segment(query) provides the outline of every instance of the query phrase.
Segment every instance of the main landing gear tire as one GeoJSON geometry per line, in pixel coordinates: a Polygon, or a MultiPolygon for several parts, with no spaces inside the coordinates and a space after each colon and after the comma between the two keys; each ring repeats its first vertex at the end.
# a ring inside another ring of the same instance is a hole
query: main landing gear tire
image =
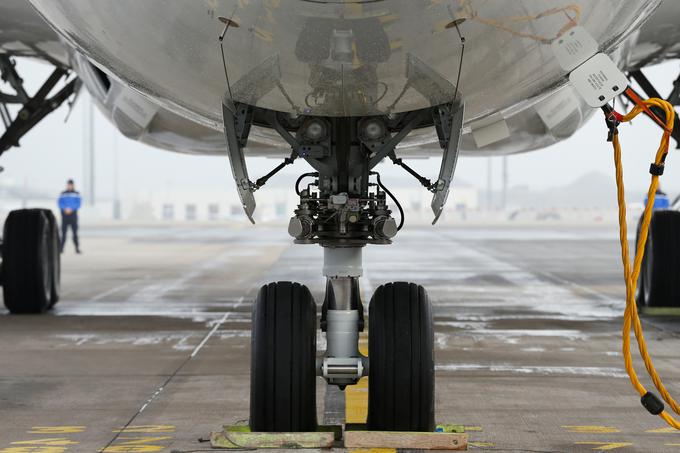
{"type": "Polygon", "coordinates": [[[58,222],[52,211],[48,210],[42,210],[47,217],[50,230],[50,237],[51,243],[49,248],[51,271],[52,275],[51,294],[49,307],[50,309],[56,305],[60,298],[60,292],[61,288],[60,284],[61,278],[61,245],[58,222]]]}
{"type": "Polygon", "coordinates": [[[680,307],[680,211],[662,210],[653,213],[643,259],[640,276],[638,283],[637,302],[639,306],[658,307],[680,307]]]}
{"type": "Polygon", "coordinates": [[[10,312],[16,314],[37,314],[45,312],[57,302],[59,295],[60,263],[57,223],[51,211],[39,209],[13,210],[7,218],[4,227],[2,250],[3,295],[5,305],[10,312]]]}
{"type": "Polygon", "coordinates": [[[369,305],[369,387],[368,426],[371,430],[432,432],[434,428],[434,370],[432,313],[428,295],[423,287],[412,283],[397,282],[380,286],[376,291],[369,305]]]}
{"type": "Polygon", "coordinates": [[[307,287],[297,283],[279,282],[263,286],[260,290],[253,308],[251,347],[251,372],[250,425],[251,431],[284,432],[315,431],[317,426],[316,405],[316,305],[307,287]]]}

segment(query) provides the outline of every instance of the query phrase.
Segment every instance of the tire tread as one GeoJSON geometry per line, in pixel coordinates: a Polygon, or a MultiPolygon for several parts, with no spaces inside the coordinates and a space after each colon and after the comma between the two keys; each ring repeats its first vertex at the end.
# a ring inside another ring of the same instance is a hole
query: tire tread
{"type": "Polygon", "coordinates": [[[250,426],[253,431],[281,432],[314,431],[317,425],[316,410],[316,306],[309,290],[301,284],[288,282],[278,282],[263,286],[253,307],[251,371],[251,409],[250,426]]]}
{"type": "Polygon", "coordinates": [[[434,427],[434,369],[432,316],[428,297],[423,287],[412,283],[397,282],[383,285],[376,290],[369,307],[369,350],[370,366],[368,426],[373,430],[416,431],[432,431],[434,427]]]}

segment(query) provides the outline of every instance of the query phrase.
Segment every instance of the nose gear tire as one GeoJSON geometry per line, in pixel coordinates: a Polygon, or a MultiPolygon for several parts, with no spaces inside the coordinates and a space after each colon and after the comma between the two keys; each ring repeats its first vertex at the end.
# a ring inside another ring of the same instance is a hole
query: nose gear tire
{"type": "Polygon", "coordinates": [[[423,287],[412,283],[397,282],[380,286],[376,291],[369,305],[369,388],[368,425],[370,430],[403,431],[421,431],[425,432],[434,430],[434,370],[432,313],[428,295],[423,287]]]}
{"type": "Polygon", "coordinates": [[[273,432],[292,432],[315,431],[317,426],[316,403],[316,305],[307,287],[297,283],[279,282],[263,286],[260,290],[253,308],[251,346],[251,386],[250,427],[252,431],[273,432]]]}

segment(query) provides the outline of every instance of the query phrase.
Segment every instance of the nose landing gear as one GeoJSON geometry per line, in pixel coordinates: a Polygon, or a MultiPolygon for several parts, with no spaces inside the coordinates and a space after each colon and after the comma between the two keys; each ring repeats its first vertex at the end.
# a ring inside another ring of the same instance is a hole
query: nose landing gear
{"type": "Polygon", "coordinates": [[[463,120],[463,106],[458,101],[418,111],[361,118],[345,117],[318,117],[278,113],[224,99],[224,122],[231,167],[245,212],[253,222],[256,202],[253,193],[281,169],[300,158],[306,160],[315,171],[301,175],[295,186],[300,201],[288,229],[296,244],[320,244],[324,249],[323,274],[327,280],[325,297],[321,310],[321,330],[326,333],[327,349],[321,357],[316,358],[316,305],[308,289],[296,283],[282,282],[268,284],[261,289],[254,306],[252,332],[251,407],[250,427],[254,431],[312,431],[316,426],[315,377],[323,377],[329,385],[336,385],[341,389],[355,384],[363,377],[369,377],[368,429],[388,431],[434,431],[434,371],[432,313],[426,290],[417,284],[400,282],[383,285],[376,290],[369,307],[369,357],[362,356],[358,349],[359,333],[364,330],[364,311],[359,289],[359,280],[362,275],[362,248],[367,245],[389,245],[403,224],[403,213],[396,198],[387,189],[373,168],[386,157],[405,169],[433,194],[432,207],[437,222],[447,198],[456,163],[463,120]],[[267,175],[253,182],[249,178],[243,150],[252,124],[273,129],[291,146],[291,155],[267,175]],[[414,128],[434,127],[443,151],[439,177],[434,183],[419,175],[396,156],[396,147],[414,128]],[[388,197],[399,208],[401,220],[397,224],[388,205],[388,197]],[[299,187],[304,178],[314,178],[304,188],[299,187]]]}

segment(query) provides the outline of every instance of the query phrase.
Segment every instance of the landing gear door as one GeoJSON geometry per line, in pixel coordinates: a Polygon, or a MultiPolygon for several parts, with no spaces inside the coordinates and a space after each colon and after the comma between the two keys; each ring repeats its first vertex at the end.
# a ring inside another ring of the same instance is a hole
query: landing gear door
{"type": "Polygon", "coordinates": [[[436,224],[442,213],[448,197],[456,166],[459,152],[464,116],[464,103],[453,102],[448,108],[442,106],[436,109],[434,114],[435,118],[435,124],[439,138],[443,151],[442,163],[438,180],[433,190],[434,194],[431,205],[435,217],[432,224],[436,224]]]}
{"type": "Polygon", "coordinates": [[[254,224],[253,214],[256,207],[256,202],[253,194],[254,190],[249,178],[243,150],[246,144],[250,126],[248,115],[252,113],[249,107],[244,105],[235,104],[228,99],[223,99],[223,116],[228,155],[233,176],[237,186],[238,194],[245,212],[249,220],[254,224]]]}

